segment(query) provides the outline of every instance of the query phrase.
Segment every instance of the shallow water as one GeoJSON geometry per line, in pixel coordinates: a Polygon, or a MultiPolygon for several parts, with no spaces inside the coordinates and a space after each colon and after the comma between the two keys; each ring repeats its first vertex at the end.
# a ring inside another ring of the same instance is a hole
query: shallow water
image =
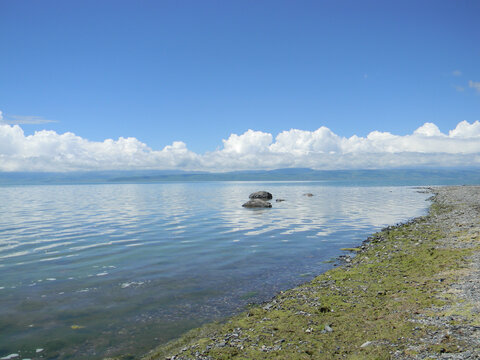
{"type": "Polygon", "coordinates": [[[428,194],[420,194],[408,187],[338,187],[319,182],[202,182],[192,183],[38,186],[0,187],[0,358],[17,352],[20,358],[98,358],[120,354],[141,354],[195,326],[239,311],[250,302],[264,301],[280,291],[306,281],[333,265],[324,262],[341,254],[340,248],[356,246],[369,235],[385,226],[426,214],[428,194]],[[241,208],[250,192],[265,189],[286,202],[272,202],[274,208],[257,210],[241,208]],[[313,197],[302,196],[306,192],[314,193],[313,197]]]}

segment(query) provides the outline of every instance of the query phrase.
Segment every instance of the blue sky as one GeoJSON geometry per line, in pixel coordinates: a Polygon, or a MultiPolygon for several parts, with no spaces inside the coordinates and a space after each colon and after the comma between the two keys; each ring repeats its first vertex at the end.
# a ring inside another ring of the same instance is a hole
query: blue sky
{"type": "Polygon", "coordinates": [[[480,119],[480,26],[478,22],[480,1],[269,1],[49,1],[0,0],[0,109],[5,123],[20,125],[27,136],[38,130],[52,130],[59,134],[70,132],[86,140],[101,142],[109,138],[132,137],[154,149],[160,150],[176,141],[183,141],[195,154],[220,149],[231,134],[242,134],[249,129],[276,135],[291,128],[312,131],[325,125],[340,137],[365,136],[374,130],[401,135],[409,134],[427,122],[435,123],[443,134],[455,128],[460,121],[473,122],[480,119]]]}

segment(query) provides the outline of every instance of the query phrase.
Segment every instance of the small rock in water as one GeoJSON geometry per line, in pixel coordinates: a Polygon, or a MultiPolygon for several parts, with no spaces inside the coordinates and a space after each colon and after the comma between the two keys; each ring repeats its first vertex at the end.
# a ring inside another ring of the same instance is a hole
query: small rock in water
{"type": "Polygon", "coordinates": [[[20,354],[14,353],[9,355],[8,355],[4,357],[0,358],[2,360],[6,360],[13,359],[20,356],[18,355],[20,354]]]}
{"type": "Polygon", "coordinates": [[[305,193],[304,196],[310,197],[315,196],[311,193],[305,193]]]}
{"type": "Polygon", "coordinates": [[[282,202],[286,200],[284,199],[279,198],[281,199],[276,199],[276,202],[282,202]]]}
{"type": "Polygon", "coordinates": [[[270,208],[272,207],[271,203],[268,202],[264,200],[258,199],[252,199],[242,205],[243,207],[250,208],[270,208]]]}
{"type": "Polygon", "coordinates": [[[272,194],[266,191],[256,191],[258,192],[251,193],[249,196],[250,199],[260,199],[269,200],[273,198],[272,194]]]}

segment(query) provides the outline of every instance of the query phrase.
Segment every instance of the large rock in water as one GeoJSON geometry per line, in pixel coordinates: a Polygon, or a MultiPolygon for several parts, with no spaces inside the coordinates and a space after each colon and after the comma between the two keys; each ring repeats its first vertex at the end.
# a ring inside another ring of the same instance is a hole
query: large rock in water
{"type": "Polygon", "coordinates": [[[272,207],[271,203],[261,199],[252,199],[242,205],[243,207],[250,208],[270,208],[272,207]]]}
{"type": "Polygon", "coordinates": [[[264,199],[269,200],[273,198],[272,194],[268,192],[264,191],[259,191],[251,194],[249,196],[250,199],[264,199]]]}

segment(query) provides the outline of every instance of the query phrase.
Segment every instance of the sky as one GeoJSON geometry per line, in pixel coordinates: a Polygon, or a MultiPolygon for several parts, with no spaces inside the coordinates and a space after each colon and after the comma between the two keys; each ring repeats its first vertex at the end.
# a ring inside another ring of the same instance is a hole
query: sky
{"type": "Polygon", "coordinates": [[[0,0],[0,171],[53,171],[131,169],[174,169],[220,171],[290,167],[309,167],[317,169],[380,168],[419,166],[480,166],[480,50],[480,2],[456,0],[412,1],[266,1],[140,1],[106,0],[100,1],[0,0]]]}

